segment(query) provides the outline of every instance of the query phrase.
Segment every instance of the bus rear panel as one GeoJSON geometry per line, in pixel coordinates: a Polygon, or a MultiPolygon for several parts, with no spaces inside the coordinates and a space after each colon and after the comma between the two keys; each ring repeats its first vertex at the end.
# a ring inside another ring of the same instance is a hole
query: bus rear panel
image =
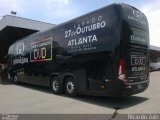
{"type": "Polygon", "coordinates": [[[121,49],[120,58],[118,68],[118,80],[120,80],[121,88],[123,92],[119,94],[126,94],[130,95],[138,93],[143,91],[148,87],[149,83],[149,32],[147,19],[144,14],[135,8],[124,4],[122,4],[122,17],[123,15],[122,24],[122,30],[121,49]]]}

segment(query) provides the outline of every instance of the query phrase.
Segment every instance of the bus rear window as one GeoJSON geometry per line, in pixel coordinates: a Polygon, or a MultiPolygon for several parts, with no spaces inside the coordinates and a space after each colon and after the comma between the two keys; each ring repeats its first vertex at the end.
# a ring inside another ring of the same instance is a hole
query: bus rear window
{"type": "Polygon", "coordinates": [[[128,27],[130,28],[124,27],[124,35],[125,33],[124,38],[127,42],[127,43],[136,44],[148,46],[149,44],[149,37],[148,32],[141,29],[135,28],[137,27],[130,27],[132,26],[128,27]]]}
{"type": "Polygon", "coordinates": [[[122,11],[123,17],[123,21],[128,23],[129,25],[137,27],[145,30],[148,31],[148,23],[147,19],[144,14],[140,11],[136,9],[135,8],[124,4],[123,6],[122,4],[122,11]]]}

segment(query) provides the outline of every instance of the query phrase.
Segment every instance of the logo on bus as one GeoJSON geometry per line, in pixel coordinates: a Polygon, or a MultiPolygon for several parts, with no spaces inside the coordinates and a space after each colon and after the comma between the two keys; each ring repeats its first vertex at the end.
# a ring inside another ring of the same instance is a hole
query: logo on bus
{"type": "Polygon", "coordinates": [[[133,15],[137,18],[141,19],[142,18],[142,14],[138,11],[137,10],[133,10],[133,15]]]}
{"type": "Polygon", "coordinates": [[[132,66],[139,65],[146,65],[146,57],[145,56],[133,55],[131,57],[131,64],[132,66]]]}
{"type": "Polygon", "coordinates": [[[49,38],[39,41],[34,42],[30,44],[31,51],[30,54],[30,61],[33,62],[39,62],[52,60],[52,38],[49,38]]]}
{"type": "Polygon", "coordinates": [[[19,54],[23,54],[24,50],[24,42],[20,42],[22,43],[18,43],[16,49],[16,53],[19,54]]]}

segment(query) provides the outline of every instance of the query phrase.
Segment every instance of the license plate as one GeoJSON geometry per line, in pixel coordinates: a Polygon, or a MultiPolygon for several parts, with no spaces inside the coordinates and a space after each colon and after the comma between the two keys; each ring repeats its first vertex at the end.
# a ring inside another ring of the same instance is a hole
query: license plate
{"type": "Polygon", "coordinates": [[[142,89],[144,87],[141,85],[137,85],[137,89],[142,89]]]}

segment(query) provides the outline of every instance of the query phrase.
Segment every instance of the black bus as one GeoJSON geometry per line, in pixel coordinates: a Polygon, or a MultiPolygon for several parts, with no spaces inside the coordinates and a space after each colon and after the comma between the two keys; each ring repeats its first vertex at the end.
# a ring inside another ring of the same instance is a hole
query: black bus
{"type": "Polygon", "coordinates": [[[9,69],[8,76],[16,83],[21,82],[45,86],[49,86],[54,94],[59,94],[64,91],[70,96],[75,96],[77,93],[90,95],[110,96],[133,95],[144,91],[149,86],[149,30],[146,16],[139,10],[129,5],[123,4],[113,4],[92,12],[56,26],[48,30],[28,36],[16,42],[10,46],[8,54],[10,62],[9,63],[9,69]]]}

